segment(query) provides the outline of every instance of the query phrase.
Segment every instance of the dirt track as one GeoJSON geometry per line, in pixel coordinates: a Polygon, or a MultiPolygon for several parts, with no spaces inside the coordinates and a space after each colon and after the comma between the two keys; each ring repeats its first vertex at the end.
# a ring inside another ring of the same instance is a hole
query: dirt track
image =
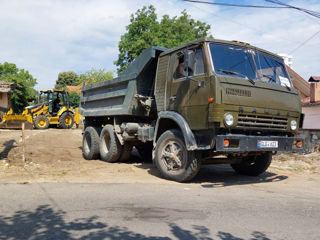
{"type": "MultiPolygon", "coordinates": [[[[158,172],[151,163],[143,163],[141,159],[137,155],[133,155],[131,159],[128,163],[106,163],[98,160],[88,161],[83,159],[81,149],[82,140],[81,129],[61,130],[63,129],[50,129],[46,130],[26,130],[25,134],[26,138],[25,153],[26,162],[22,162],[21,131],[17,130],[0,130],[0,182],[14,182],[18,183],[39,182],[97,182],[120,183],[174,183],[160,178],[158,172]]],[[[255,180],[259,181],[276,181],[279,176],[289,176],[293,179],[320,179],[320,153],[314,153],[307,155],[290,154],[288,155],[283,154],[274,156],[274,161],[266,174],[255,180]]],[[[247,181],[248,178],[241,176],[237,176],[232,172],[228,166],[219,166],[211,165],[202,167],[198,175],[193,182],[214,182],[218,184],[218,182],[239,181],[247,181]]],[[[250,177],[250,181],[254,180],[250,177]]]]}

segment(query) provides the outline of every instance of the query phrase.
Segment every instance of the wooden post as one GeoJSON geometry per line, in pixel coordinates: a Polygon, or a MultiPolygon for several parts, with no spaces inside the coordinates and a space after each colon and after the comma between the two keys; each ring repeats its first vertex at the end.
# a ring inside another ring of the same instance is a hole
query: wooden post
{"type": "Polygon", "coordinates": [[[24,132],[25,128],[25,124],[26,123],[22,122],[22,161],[25,162],[25,136],[24,132]]]}

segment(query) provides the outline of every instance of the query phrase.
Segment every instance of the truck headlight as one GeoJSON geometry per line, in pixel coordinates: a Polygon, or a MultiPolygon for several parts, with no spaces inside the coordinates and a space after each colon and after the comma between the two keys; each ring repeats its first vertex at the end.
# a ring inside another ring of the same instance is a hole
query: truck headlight
{"type": "Polygon", "coordinates": [[[297,124],[296,120],[292,120],[290,123],[290,126],[291,130],[296,130],[297,128],[297,124]]]}
{"type": "Polygon", "coordinates": [[[227,127],[231,127],[234,123],[234,118],[232,114],[230,113],[226,113],[224,116],[224,120],[225,124],[227,127]]]}

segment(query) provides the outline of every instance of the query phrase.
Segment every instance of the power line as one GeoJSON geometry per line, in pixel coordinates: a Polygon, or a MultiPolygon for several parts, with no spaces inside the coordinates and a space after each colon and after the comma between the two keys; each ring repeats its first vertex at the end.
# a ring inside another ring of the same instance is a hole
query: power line
{"type": "Polygon", "coordinates": [[[277,9],[281,8],[290,9],[294,9],[305,13],[317,18],[320,18],[320,12],[318,12],[302,8],[287,4],[277,0],[264,0],[267,2],[279,5],[281,6],[275,6],[257,5],[239,4],[221,3],[222,2],[218,3],[209,1],[195,0],[184,0],[182,1],[197,3],[214,5],[230,7],[234,7],[251,8],[267,8],[272,9],[277,8],[277,9]]]}
{"type": "Polygon", "coordinates": [[[284,3],[280,1],[276,0],[266,0],[264,1],[269,2],[275,4],[276,4],[289,8],[295,9],[299,11],[301,11],[312,16],[317,17],[315,18],[320,18],[320,12],[318,12],[310,10],[303,8],[298,7],[284,3]]]}
{"type": "Polygon", "coordinates": [[[233,7],[253,8],[289,8],[291,7],[284,6],[278,7],[280,6],[272,6],[258,5],[254,5],[238,4],[220,3],[206,1],[196,0],[184,0],[182,1],[189,2],[198,3],[214,5],[224,6],[233,7]]]}
{"type": "MultiPolygon", "coordinates": [[[[292,8],[310,15],[317,18],[320,18],[320,13],[315,11],[313,11],[306,9],[298,7],[293,6],[282,2],[278,0],[266,0],[264,1],[276,4],[283,6],[286,6],[292,8]]],[[[320,33],[320,30],[319,30],[316,32],[311,36],[307,39],[301,43],[295,48],[291,51],[290,52],[289,54],[291,54],[300,48],[312,39],[317,35],[320,33]]]]}
{"type": "MultiPolygon", "coordinates": [[[[265,34],[266,33],[260,30],[262,29],[257,29],[248,25],[244,23],[238,22],[240,21],[235,21],[228,17],[223,17],[220,15],[216,13],[214,13],[210,11],[208,11],[208,9],[209,8],[203,9],[197,6],[197,4],[192,4],[195,3],[191,1],[187,1],[195,7],[202,11],[204,11],[211,14],[212,15],[225,21],[227,21],[237,25],[242,26],[248,29],[250,29],[257,33],[261,34],[265,34]]],[[[290,42],[294,44],[299,44],[299,42],[295,41],[292,39],[291,38],[289,39],[281,37],[277,37],[287,42],[290,42]]],[[[196,2],[198,2],[197,0],[196,2]]]]}
{"type": "MultiPolygon", "coordinates": [[[[300,11],[317,18],[320,18],[320,12],[318,12],[298,7],[288,4],[282,2],[278,0],[265,0],[263,1],[279,5],[282,7],[269,6],[259,5],[233,4],[225,3],[218,3],[206,1],[198,0],[184,0],[182,1],[197,3],[215,5],[231,7],[235,7],[252,8],[279,8],[294,9],[300,11]]],[[[318,34],[320,33],[320,29],[310,37],[303,42],[299,44],[296,48],[291,51],[290,54],[302,47],[304,45],[318,34]]]]}
{"type": "Polygon", "coordinates": [[[293,54],[292,53],[300,48],[313,38],[318,34],[320,33],[320,30],[319,30],[310,37],[300,44],[294,49],[290,52],[289,53],[289,54],[293,54]]]}

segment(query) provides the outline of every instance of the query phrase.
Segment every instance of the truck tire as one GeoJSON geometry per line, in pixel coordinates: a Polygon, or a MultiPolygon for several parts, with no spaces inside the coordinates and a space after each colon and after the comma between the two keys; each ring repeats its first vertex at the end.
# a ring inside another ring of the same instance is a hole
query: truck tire
{"type": "Polygon", "coordinates": [[[136,146],[137,151],[138,149],[139,155],[140,155],[143,162],[152,162],[152,157],[153,143],[151,142],[147,142],[142,145],[136,146]]]}
{"type": "Polygon", "coordinates": [[[235,164],[231,164],[231,166],[235,171],[237,173],[250,176],[257,176],[265,172],[270,165],[272,160],[272,153],[270,152],[266,152],[261,155],[246,157],[239,163],[235,164]]]}
{"type": "Polygon", "coordinates": [[[50,123],[48,118],[44,115],[40,115],[36,117],[33,122],[34,122],[34,127],[37,129],[46,129],[48,128],[50,123]]]}
{"type": "Polygon", "coordinates": [[[59,126],[64,129],[69,129],[73,127],[74,123],[74,118],[72,113],[68,112],[65,112],[60,116],[59,121],[59,126]]]}
{"type": "Polygon", "coordinates": [[[130,159],[133,146],[132,145],[128,143],[124,143],[123,147],[122,148],[121,155],[120,153],[119,161],[123,162],[127,162],[130,159]]]}
{"type": "Polygon", "coordinates": [[[99,159],[99,139],[100,141],[99,134],[99,129],[90,126],[86,128],[83,134],[82,148],[82,152],[83,156],[86,160],[99,159]]]}
{"type": "Polygon", "coordinates": [[[103,161],[110,162],[115,162],[119,160],[120,155],[122,146],[120,144],[115,134],[114,129],[112,125],[108,124],[102,129],[100,136],[100,142],[99,146],[100,152],[100,156],[103,161]]]}
{"type": "Polygon", "coordinates": [[[172,180],[179,182],[184,182],[190,180],[198,173],[200,166],[200,159],[198,159],[193,151],[187,151],[183,136],[180,130],[172,129],[173,130],[168,130],[161,135],[157,141],[155,152],[155,157],[154,162],[163,177],[167,179],[172,180]]]}

